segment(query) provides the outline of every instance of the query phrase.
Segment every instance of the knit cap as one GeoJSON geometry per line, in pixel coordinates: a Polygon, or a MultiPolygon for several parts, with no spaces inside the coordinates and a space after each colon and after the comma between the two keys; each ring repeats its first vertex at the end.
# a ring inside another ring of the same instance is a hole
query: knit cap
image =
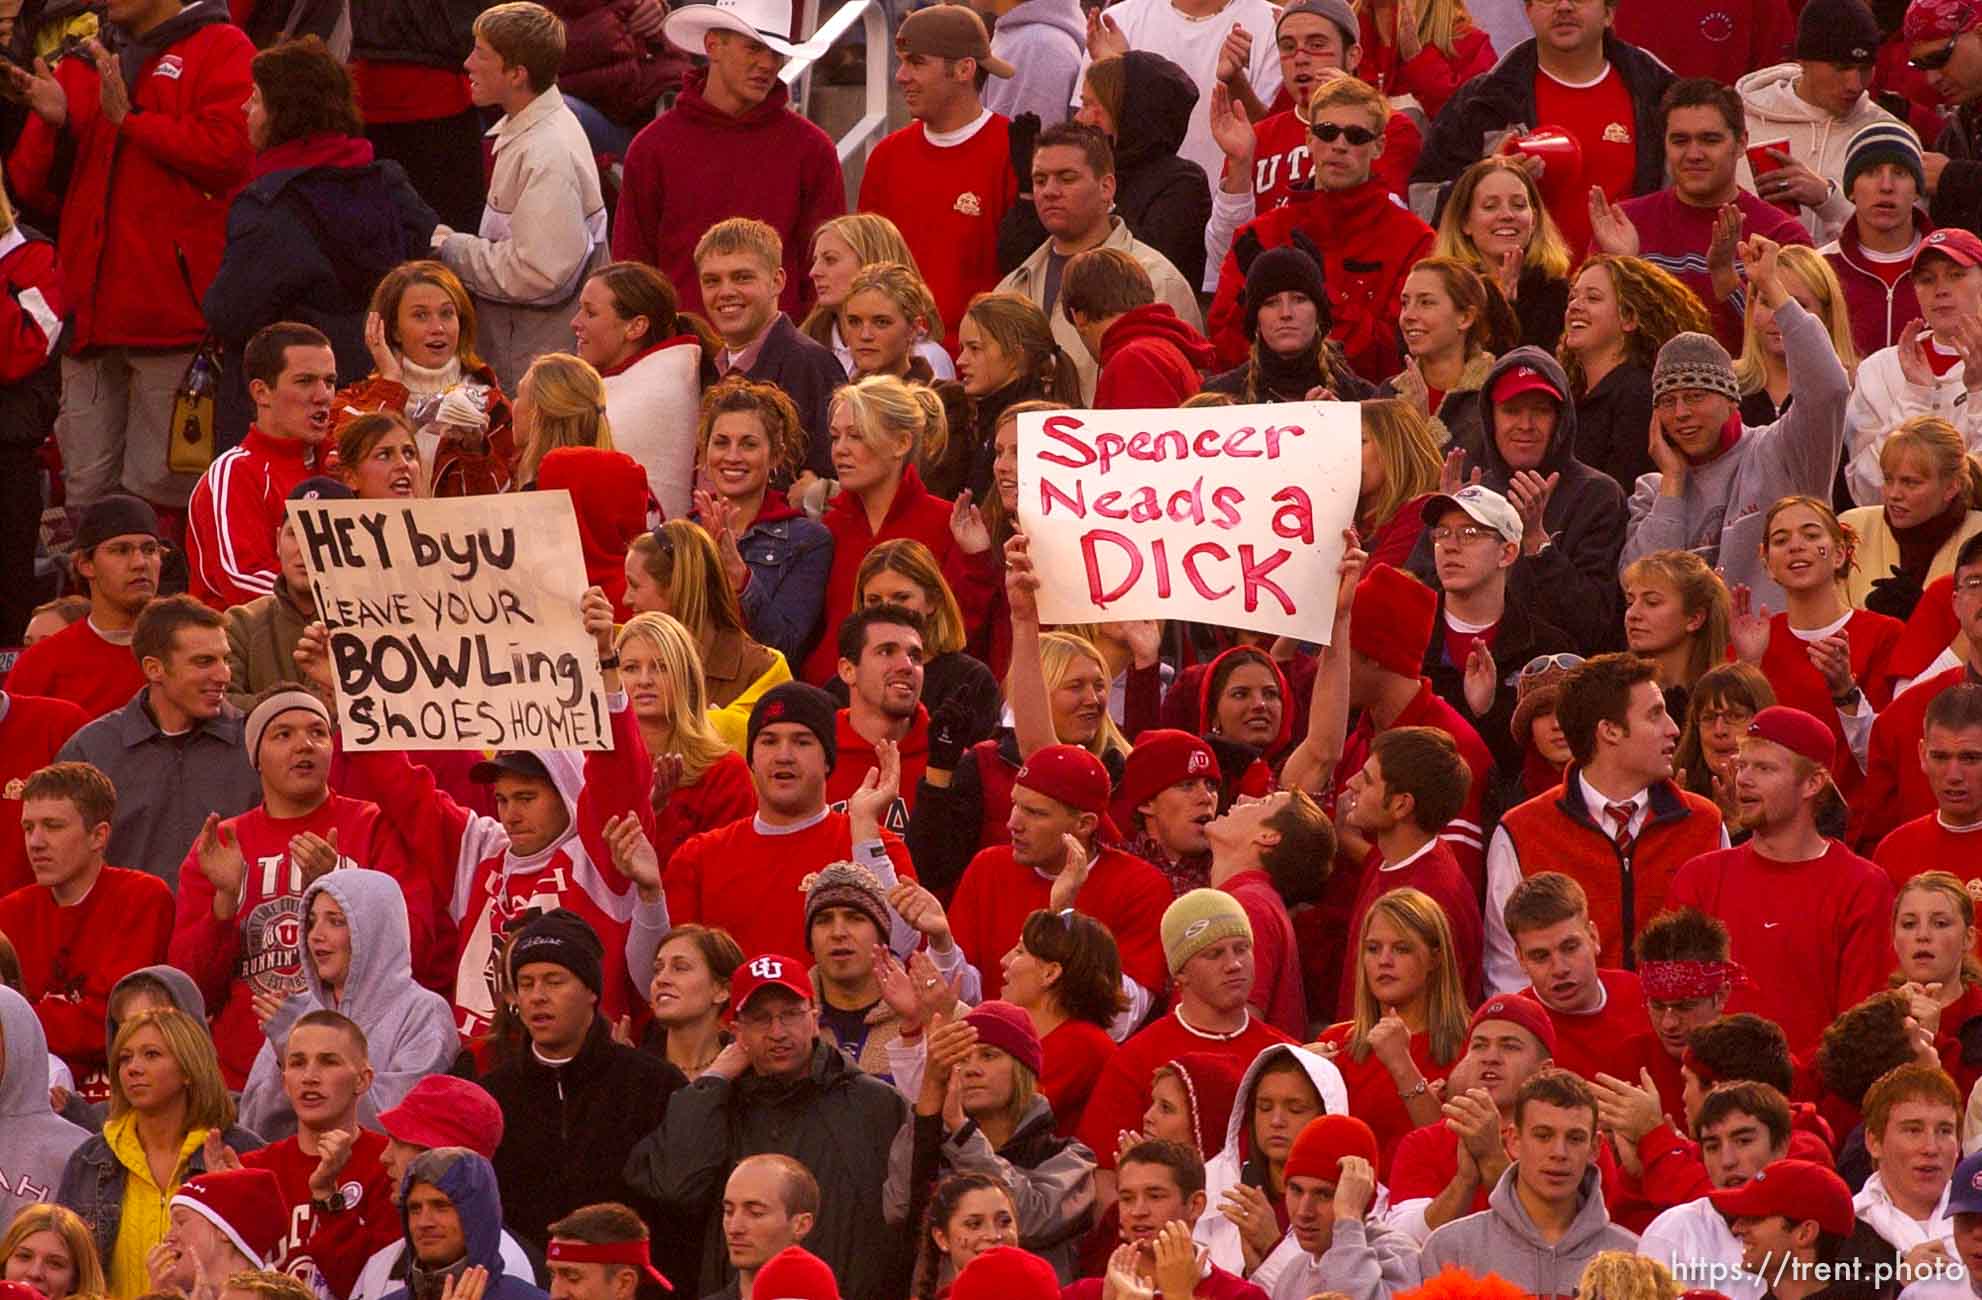
{"type": "Polygon", "coordinates": [[[773,688],[760,697],[751,712],[748,724],[745,757],[748,762],[758,735],[766,726],[778,723],[792,723],[804,726],[814,734],[825,751],[828,774],[837,762],[837,708],[831,697],[818,687],[799,681],[786,681],[773,688]]]}
{"type": "Polygon", "coordinates": [[[1281,293],[1294,292],[1305,295],[1316,305],[1320,332],[1325,335],[1333,325],[1322,268],[1312,256],[1297,245],[1289,244],[1269,249],[1254,259],[1245,273],[1243,329],[1248,339],[1256,338],[1259,312],[1268,300],[1281,293]]]}
{"type": "Polygon", "coordinates": [[[241,1252],[259,1267],[265,1267],[281,1243],[288,1224],[286,1204],[275,1176],[265,1169],[241,1168],[203,1173],[185,1181],[171,1198],[170,1204],[188,1208],[209,1221],[241,1252]]]}
{"type": "Polygon", "coordinates": [[[1916,135],[1905,123],[1882,118],[1866,126],[1854,134],[1847,144],[1842,180],[1842,191],[1848,198],[1858,175],[1871,167],[1890,162],[1905,168],[1915,179],[1917,191],[1924,196],[1926,184],[1920,144],[1916,135]]]}
{"type": "Polygon", "coordinates": [[[1358,584],[1351,624],[1351,648],[1394,673],[1415,678],[1422,674],[1424,657],[1432,635],[1438,600],[1437,595],[1415,577],[1384,562],[1372,565],[1358,584]]]}
{"type": "Polygon", "coordinates": [[[1221,890],[1198,888],[1190,891],[1173,901],[1164,913],[1160,925],[1160,935],[1170,973],[1175,976],[1194,955],[1226,938],[1237,937],[1252,938],[1252,928],[1243,907],[1235,897],[1221,890]]]}
{"type": "Polygon", "coordinates": [[[1315,1118],[1302,1128],[1291,1148],[1284,1169],[1284,1178],[1305,1177],[1332,1184],[1339,1181],[1342,1159],[1351,1156],[1362,1157],[1374,1167],[1378,1159],[1377,1142],[1372,1130],[1363,1120],[1349,1115],[1323,1115],[1315,1118]]]}
{"type": "Polygon", "coordinates": [[[1059,1300],[1061,1289],[1055,1270],[1038,1256],[1016,1246],[996,1246],[978,1255],[957,1276],[950,1290],[950,1300],[1059,1300]]]}
{"type": "Polygon", "coordinates": [[[771,1300],[841,1300],[834,1272],[819,1258],[797,1245],[791,1245],[771,1257],[756,1274],[752,1287],[753,1295],[771,1300]]]}
{"type": "Polygon", "coordinates": [[[1742,396],[1730,357],[1723,345],[1711,335],[1689,331],[1676,334],[1659,349],[1652,377],[1652,395],[1655,401],[1667,392],[1686,389],[1697,389],[1719,394],[1738,405],[1742,396]]]}
{"type": "Polygon", "coordinates": [[[977,1030],[979,1042],[1002,1050],[1027,1067],[1036,1078],[1043,1072],[1043,1049],[1041,1041],[1029,1014],[1014,1004],[1000,1000],[990,1000],[969,1011],[963,1020],[977,1030]]]}
{"type": "Polygon", "coordinates": [[[808,948],[813,923],[818,913],[830,907],[852,908],[871,919],[884,941],[890,930],[889,912],[882,884],[868,867],[842,859],[806,876],[800,884],[805,894],[805,927],[808,948]]]}
{"type": "Polygon", "coordinates": [[[1851,66],[1861,66],[1875,63],[1882,38],[1877,20],[1863,0],[1807,0],[1799,16],[1792,57],[1796,59],[1826,62],[1851,66]]]}
{"type": "Polygon", "coordinates": [[[577,912],[557,907],[526,924],[510,947],[508,961],[512,983],[523,966],[535,963],[550,963],[565,967],[595,994],[602,993],[603,946],[595,930],[577,912]]]}

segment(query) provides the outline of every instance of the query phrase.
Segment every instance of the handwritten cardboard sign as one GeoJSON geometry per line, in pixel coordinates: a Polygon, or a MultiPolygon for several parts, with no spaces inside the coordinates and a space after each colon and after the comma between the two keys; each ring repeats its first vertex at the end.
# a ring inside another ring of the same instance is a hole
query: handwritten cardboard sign
{"type": "Polygon", "coordinates": [[[595,642],[582,625],[577,603],[587,584],[571,497],[563,490],[465,498],[397,501],[296,501],[289,504],[320,619],[328,626],[343,743],[350,749],[507,749],[550,748],[605,750],[612,747],[595,642]]]}
{"type": "Polygon", "coordinates": [[[1360,421],[1355,403],[1304,402],[1185,410],[1054,411],[1022,414],[1019,419],[1019,514],[1042,585],[1041,620],[1050,624],[1157,618],[1191,620],[1325,643],[1330,635],[1344,528],[1351,522],[1360,486],[1360,421]]]}

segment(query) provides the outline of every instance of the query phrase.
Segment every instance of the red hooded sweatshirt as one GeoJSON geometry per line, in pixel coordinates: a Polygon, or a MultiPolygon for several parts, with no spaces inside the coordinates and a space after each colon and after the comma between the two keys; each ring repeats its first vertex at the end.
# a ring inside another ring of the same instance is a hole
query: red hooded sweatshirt
{"type": "Polygon", "coordinates": [[[1102,336],[1094,407],[1101,409],[1174,408],[1201,390],[1200,372],[1211,367],[1215,358],[1210,344],[1166,304],[1156,303],[1131,310],[1118,317],[1102,336]]]}
{"type": "Polygon", "coordinates": [[[588,583],[599,586],[614,605],[616,620],[624,621],[632,615],[625,603],[625,559],[630,542],[647,530],[649,491],[645,469],[626,453],[587,447],[569,447],[553,450],[544,457],[538,469],[537,486],[540,490],[568,490],[572,496],[588,583]]]}

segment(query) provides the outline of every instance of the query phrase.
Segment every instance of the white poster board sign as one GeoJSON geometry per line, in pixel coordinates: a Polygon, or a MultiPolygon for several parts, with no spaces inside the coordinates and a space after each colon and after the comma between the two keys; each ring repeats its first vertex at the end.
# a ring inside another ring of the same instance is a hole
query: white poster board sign
{"type": "Polygon", "coordinates": [[[570,493],[562,490],[429,500],[307,500],[288,503],[318,611],[328,630],[343,744],[350,749],[611,749],[611,738],[596,644],[583,627],[577,603],[588,583],[570,493]]]}
{"type": "Polygon", "coordinates": [[[1355,402],[1303,402],[1189,409],[1035,412],[1019,416],[1019,519],[1040,581],[1040,619],[1048,624],[1175,618],[1326,643],[1330,635],[1345,528],[1351,524],[1360,486],[1360,416],[1355,402]]]}

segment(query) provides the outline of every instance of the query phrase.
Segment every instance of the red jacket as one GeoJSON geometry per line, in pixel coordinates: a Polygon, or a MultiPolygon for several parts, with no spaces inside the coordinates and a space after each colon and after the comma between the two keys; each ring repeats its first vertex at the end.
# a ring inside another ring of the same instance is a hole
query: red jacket
{"type": "Polygon", "coordinates": [[[1102,335],[1094,407],[1098,409],[1174,408],[1201,390],[1201,371],[1211,367],[1215,359],[1210,345],[1166,303],[1155,303],[1125,312],[1102,335]]]}
{"type": "Polygon", "coordinates": [[[1638,931],[1665,907],[1673,877],[1688,860],[1721,847],[1722,816],[1714,803],[1663,780],[1648,789],[1649,810],[1627,865],[1585,801],[1573,765],[1563,784],[1506,812],[1500,824],[1514,844],[1525,875],[1544,870],[1567,873],[1583,887],[1589,899],[1589,914],[1601,938],[1600,966],[1626,967],[1638,931]]]}
{"type": "Polygon", "coordinates": [[[298,440],[274,437],[252,426],[243,444],[217,456],[195,487],[188,506],[187,545],[190,593],[221,611],[272,593],[281,576],[276,537],[291,490],[318,471],[318,447],[298,440]]]}
{"type": "Polygon", "coordinates": [[[625,604],[627,549],[634,539],[647,531],[649,498],[647,474],[641,464],[625,453],[589,447],[562,447],[545,454],[537,472],[537,487],[542,490],[567,490],[571,493],[588,583],[599,586],[614,606],[616,619],[629,619],[633,612],[625,604]]]}
{"type": "MultiPolygon", "coordinates": [[[[1855,218],[1846,222],[1835,241],[1821,250],[1843,287],[1853,340],[1861,358],[1897,342],[1901,327],[1920,316],[1920,306],[1910,275],[1902,274],[1890,285],[1872,270],[1870,261],[1864,256],[1855,218]]],[[[1915,231],[1924,236],[1935,228],[1924,209],[1916,208],[1913,214],[1915,231]]]]}
{"type": "Polygon", "coordinates": [[[132,110],[116,125],[102,114],[99,73],[88,58],[61,59],[54,72],[67,94],[70,117],[60,129],[31,114],[7,165],[8,180],[26,205],[63,215],[59,250],[64,280],[76,298],[71,351],[108,346],[190,348],[207,333],[200,304],[221,263],[231,196],[248,178],[253,154],[242,109],[251,89],[249,65],[255,51],[246,34],[230,24],[224,5],[195,2],[150,35],[165,48],[143,60],[128,92],[132,110]]]}
{"type": "Polygon", "coordinates": [[[630,21],[640,7],[640,0],[550,0],[546,6],[565,23],[565,53],[558,70],[557,82],[563,94],[580,98],[617,123],[638,126],[650,121],[662,93],[680,85],[689,60],[658,33],[646,38],[634,33],[630,21]]]}
{"type": "MultiPolygon", "coordinates": [[[[1396,327],[1402,284],[1414,264],[1432,252],[1432,229],[1393,198],[1380,179],[1342,191],[1315,190],[1240,227],[1234,247],[1252,233],[1266,249],[1288,244],[1295,229],[1305,231],[1323,253],[1323,270],[1335,326],[1330,336],[1342,345],[1347,359],[1359,374],[1372,378],[1393,375],[1403,367],[1396,327]]],[[[1226,254],[1207,324],[1221,366],[1236,366],[1247,359],[1251,347],[1243,331],[1243,274],[1235,250],[1226,254]]]]}
{"type": "Polygon", "coordinates": [[[825,132],[790,108],[788,90],[779,82],[761,104],[738,118],[719,111],[702,98],[707,70],[691,72],[672,108],[640,131],[627,151],[619,205],[613,222],[614,259],[644,261],[659,268],[679,292],[681,311],[704,313],[693,256],[694,244],[713,223],[729,217],[749,217],[769,223],[782,238],[786,281],[779,307],[797,319],[813,296],[808,275],[813,234],[825,220],[846,212],[846,191],[834,142],[825,132]]]}
{"type": "MultiPolygon", "coordinates": [[[[49,362],[60,340],[63,318],[70,309],[54,245],[42,238],[30,238],[19,225],[0,236],[0,302],[0,384],[15,384],[30,377],[49,362]]],[[[31,434],[45,431],[25,430],[31,434]]]]}
{"type": "Polygon", "coordinates": [[[1467,81],[1491,69],[1498,58],[1487,32],[1472,25],[1463,12],[1457,16],[1452,37],[1453,52],[1449,57],[1432,44],[1424,44],[1417,57],[1407,62],[1402,59],[1395,43],[1378,34],[1370,7],[1360,10],[1360,43],[1363,55],[1355,74],[1391,97],[1410,95],[1416,99],[1427,122],[1436,118],[1446,101],[1467,81]]]}
{"type": "Polygon", "coordinates": [[[70,701],[11,691],[0,692],[0,894],[34,883],[27,864],[21,822],[20,786],[27,776],[50,763],[69,738],[89,720],[83,709],[70,701]]]}
{"type": "Polygon", "coordinates": [[[1920,764],[1919,749],[1928,704],[1942,692],[1969,679],[1969,668],[1960,665],[1920,681],[1899,694],[1874,722],[1869,741],[1866,777],[1851,802],[1853,810],[1851,842],[1862,849],[1870,849],[1899,824],[1937,811],[1937,805],[1920,764]]]}

